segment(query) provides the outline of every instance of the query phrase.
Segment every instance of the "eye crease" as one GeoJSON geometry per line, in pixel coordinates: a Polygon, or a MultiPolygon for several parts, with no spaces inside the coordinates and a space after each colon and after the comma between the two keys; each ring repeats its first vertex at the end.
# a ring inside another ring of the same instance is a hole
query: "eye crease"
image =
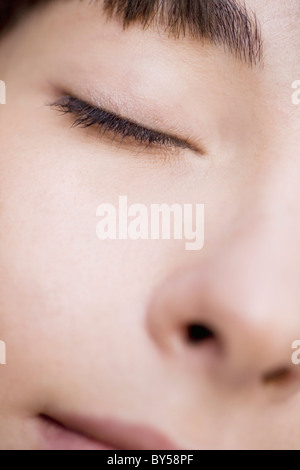
{"type": "Polygon", "coordinates": [[[69,114],[75,117],[73,127],[89,128],[94,127],[98,129],[102,135],[107,133],[111,133],[115,136],[120,137],[121,142],[132,139],[137,143],[150,147],[173,149],[187,149],[199,153],[199,150],[186,140],[158,131],[140,125],[129,119],[124,118],[116,114],[90,104],[73,96],[69,95],[61,98],[50,105],[50,107],[64,114],[69,114]]]}

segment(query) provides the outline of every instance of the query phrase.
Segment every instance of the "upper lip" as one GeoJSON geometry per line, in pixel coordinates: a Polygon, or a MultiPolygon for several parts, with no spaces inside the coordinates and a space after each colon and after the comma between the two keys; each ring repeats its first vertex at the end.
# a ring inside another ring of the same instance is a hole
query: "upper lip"
{"type": "Polygon", "coordinates": [[[121,421],[109,418],[100,419],[89,417],[66,415],[65,416],[51,417],[51,419],[68,430],[79,434],[83,436],[108,445],[114,448],[121,450],[179,450],[178,446],[168,438],[159,432],[149,427],[139,424],[131,424],[121,421]]]}

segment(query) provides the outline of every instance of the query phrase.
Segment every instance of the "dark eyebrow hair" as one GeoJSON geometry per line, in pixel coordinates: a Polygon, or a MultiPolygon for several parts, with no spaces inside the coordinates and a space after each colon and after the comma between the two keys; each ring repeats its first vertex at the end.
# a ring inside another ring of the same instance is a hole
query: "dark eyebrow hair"
{"type": "Polygon", "coordinates": [[[115,18],[121,20],[124,28],[128,28],[131,24],[140,23],[144,29],[155,23],[159,28],[163,27],[170,35],[176,38],[188,35],[203,41],[207,40],[216,45],[222,45],[240,60],[253,66],[263,62],[263,43],[260,26],[255,13],[247,9],[245,3],[234,0],[104,0],[104,10],[109,18],[115,18]]]}
{"type": "MultiPolygon", "coordinates": [[[[240,60],[254,66],[263,63],[263,43],[260,25],[255,13],[247,8],[244,0],[86,0],[91,4],[99,2],[108,18],[119,20],[123,23],[124,30],[133,24],[140,24],[144,29],[156,23],[158,28],[162,28],[172,36],[178,38],[188,35],[201,41],[208,41],[216,45],[220,45],[233,54],[240,60]]],[[[23,15],[30,8],[42,4],[46,4],[50,0],[0,0],[0,31],[14,22],[16,18],[23,15]]]]}

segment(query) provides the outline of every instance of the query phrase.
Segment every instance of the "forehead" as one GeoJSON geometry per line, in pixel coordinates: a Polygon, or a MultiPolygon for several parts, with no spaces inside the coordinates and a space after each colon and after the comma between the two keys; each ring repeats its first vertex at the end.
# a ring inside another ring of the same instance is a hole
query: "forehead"
{"type": "Polygon", "coordinates": [[[269,41],[270,37],[275,42],[279,40],[283,45],[287,43],[294,43],[299,45],[300,37],[300,30],[299,26],[300,16],[300,2],[297,0],[264,0],[263,2],[259,0],[246,0],[245,3],[248,9],[252,9],[256,14],[262,27],[265,40],[269,41]]]}
{"type": "Polygon", "coordinates": [[[247,7],[255,12],[261,26],[262,36],[264,47],[264,53],[265,69],[276,76],[281,78],[281,84],[287,89],[287,93],[290,93],[291,82],[299,78],[300,74],[300,2],[297,0],[264,0],[263,2],[259,0],[246,0],[247,7]]]}

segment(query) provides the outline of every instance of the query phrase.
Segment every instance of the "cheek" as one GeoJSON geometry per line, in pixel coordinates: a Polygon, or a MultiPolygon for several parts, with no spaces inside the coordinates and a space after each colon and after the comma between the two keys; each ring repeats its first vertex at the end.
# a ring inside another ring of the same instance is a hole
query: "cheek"
{"type": "MultiPolygon", "coordinates": [[[[41,149],[36,149],[35,142],[26,142],[26,146],[34,148],[34,156],[29,152],[25,152],[21,155],[13,152],[0,159],[1,186],[0,193],[0,237],[1,269],[7,283],[15,283],[18,287],[18,296],[13,301],[19,303],[18,309],[24,310],[24,300],[27,305],[27,313],[38,315],[40,311],[64,310],[64,306],[72,307],[70,311],[76,314],[78,303],[82,304],[86,297],[87,283],[97,276],[100,285],[106,278],[101,274],[109,268],[108,256],[104,251],[100,252],[96,235],[96,213],[97,201],[94,194],[88,191],[75,164],[60,164],[57,157],[41,149]]],[[[89,289],[89,299],[93,298],[93,290],[89,289]]],[[[47,148],[47,143],[43,148],[47,148]]]]}
{"type": "Polygon", "coordinates": [[[119,168],[108,163],[108,155],[97,166],[87,152],[79,151],[77,145],[74,149],[47,137],[37,139],[32,129],[36,129],[36,123],[27,121],[25,127],[17,140],[7,132],[6,149],[0,156],[0,294],[1,303],[0,318],[4,337],[11,331],[13,343],[17,335],[22,337],[22,344],[38,344],[39,355],[54,350],[49,344],[60,344],[57,350],[65,349],[65,337],[93,337],[96,331],[106,331],[122,327],[123,321],[136,323],[136,316],[133,312],[140,312],[156,273],[167,258],[170,248],[166,249],[166,245],[154,244],[150,250],[148,244],[124,241],[100,242],[96,234],[97,221],[96,212],[99,203],[117,200],[119,191],[125,191],[128,176],[119,162],[119,168]],[[157,260],[157,266],[150,268],[149,258],[157,260]],[[22,150],[17,143],[22,141],[22,150]]]}
{"type": "MultiPolygon", "coordinates": [[[[198,202],[203,200],[199,192],[199,183],[188,168],[156,165],[148,162],[139,163],[134,157],[111,151],[99,143],[87,142],[50,112],[41,105],[44,101],[40,96],[33,95],[23,106],[16,98],[15,109],[5,108],[6,116],[0,120],[0,132],[6,139],[0,155],[0,309],[1,333],[8,345],[8,353],[13,367],[7,370],[20,372],[19,381],[27,380],[23,374],[30,374],[35,391],[45,384],[51,389],[58,380],[61,388],[79,374],[89,374],[86,362],[94,366],[94,370],[107,371],[111,363],[120,365],[120,348],[125,345],[130,358],[138,347],[138,355],[147,354],[144,323],[146,305],[154,286],[160,283],[175,267],[180,266],[187,255],[181,243],[169,241],[119,241],[101,242],[96,235],[97,222],[96,210],[100,203],[117,203],[120,195],[127,195],[130,203],[172,203],[177,201],[198,202]],[[129,330],[134,341],[129,342],[123,332],[129,330]],[[99,347],[105,352],[99,358],[99,347]],[[64,369],[63,378],[57,375],[64,369]]],[[[90,377],[83,377],[82,385],[89,381],[90,377]]],[[[124,374],[125,367],[119,373],[124,374]]]]}
{"type": "MultiPolygon", "coordinates": [[[[139,356],[147,353],[142,329],[147,297],[162,274],[162,268],[166,269],[172,247],[159,242],[149,246],[148,242],[134,242],[122,241],[100,242],[96,235],[97,218],[96,209],[101,202],[115,200],[118,195],[117,186],[111,184],[109,165],[103,165],[95,178],[95,168],[82,164],[82,159],[89,156],[72,154],[68,160],[69,148],[65,146],[55,153],[49,141],[36,145],[36,140],[27,138],[22,140],[24,151],[20,152],[13,138],[5,155],[0,155],[0,337],[7,343],[8,359],[11,367],[7,368],[7,376],[0,376],[0,396],[13,386],[14,391],[12,400],[25,408],[43,408],[48,396],[68,393],[76,379],[81,382],[80,397],[84,396],[86,383],[91,383],[90,370],[99,371],[98,379],[119,367],[119,377],[127,371],[119,357],[125,346],[129,358],[135,356],[137,347],[139,356]],[[131,337],[140,340],[129,343],[123,332],[129,329],[131,337]]],[[[95,379],[95,391],[100,386],[95,379]]],[[[106,397],[112,397],[109,390],[106,397]]]]}
{"type": "MultiPolygon", "coordinates": [[[[122,343],[122,325],[125,319],[122,307],[126,294],[132,299],[135,288],[129,290],[130,276],[126,277],[126,272],[134,269],[132,254],[124,257],[124,246],[117,243],[103,246],[96,237],[96,209],[99,202],[95,189],[88,190],[76,163],[59,165],[51,153],[36,148],[35,141],[25,141],[24,146],[34,149],[34,157],[30,151],[19,153],[12,143],[9,153],[0,158],[1,183],[0,188],[0,336],[7,343],[7,355],[10,366],[0,378],[0,402],[2,394],[14,384],[13,401],[30,406],[40,406],[36,403],[29,403],[33,395],[36,399],[37,391],[46,387],[47,393],[52,390],[54,383],[58,394],[63,392],[81,373],[82,385],[86,384],[91,378],[83,376],[89,370],[85,363],[94,364],[95,371],[100,365],[93,362],[100,355],[96,345],[102,344],[107,352],[111,349],[111,330],[122,343]],[[30,376],[30,386],[24,387],[23,383],[27,383],[30,376]],[[61,378],[60,369],[65,372],[61,378]]],[[[126,320],[134,322],[137,315],[132,315],[126,320]]],[[[42,393],[43,400],[48,398],[42,393]]],[[[104,372],[107,366],[102,364],[104,372]]]]}
{"type": "Polygon", "coordinates": [[[69,349],[69,345],[64,344],[65,338],[70,337],[82,328],[86,337],[92,330],[89,323],[100,309],[105,313],[114,296],[107,281],[113,266],[110,259],[118,256],[117,245],[111,253],[100,249],[96,234],[96,210],[98,199],[94,191],[88,191],[86,178],[75,159],[70,158],[70,163],[62,156],[69,150],[61,147],[60,152],[54,152],[53,144],[46,140],[37,142],[32,133],[22,132],[18,140],[7,131],[6,151],[0,155],[0,318],[1,334],[9,344],[8,351],[10,358],[15,357],[17,362],[23,357],[22,350],[32,351],[32,365],[41,357],[51,355],[55,356],[69,349]],[[18,145],[18,141],[22,141],[22,151],[18,145]]]}

